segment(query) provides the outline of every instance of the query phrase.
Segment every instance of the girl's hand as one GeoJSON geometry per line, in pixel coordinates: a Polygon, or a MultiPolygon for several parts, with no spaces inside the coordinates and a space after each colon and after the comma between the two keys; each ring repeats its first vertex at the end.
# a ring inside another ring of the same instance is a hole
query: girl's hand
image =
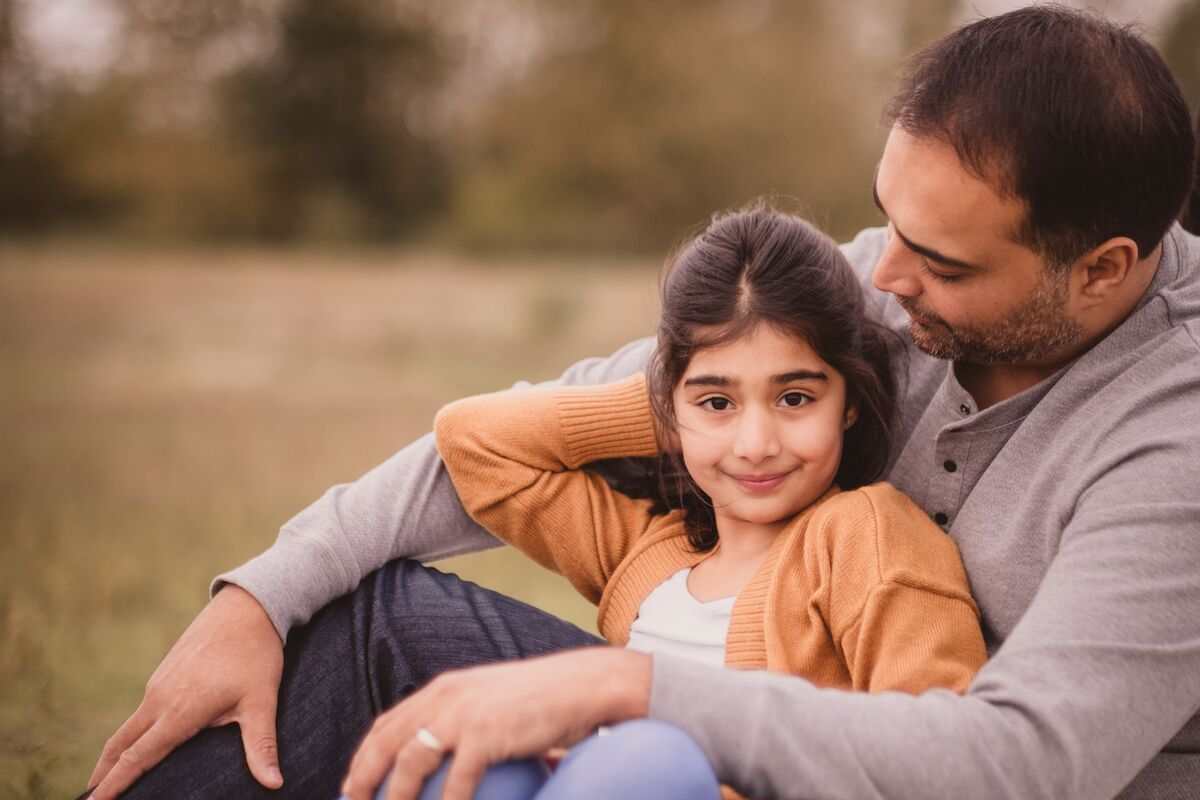
{"type": "Polygon", "coordinates": [[[597,726],[646,716],[648,710],[651,680],[651,661],[648,655],[611,647],[590,647],[532,659],[482,666],[445,673],[376,719],[353,758],[341,791],[353,800],[369,800],[390,770],[387,800],[415,800],[426,778],[439,768],[444,756],[416,738],[423,727],[441,743],[452,759],[444,787],[443,800],[469,800],[488,767],[510,759],[543,754],[552,747],[569,746],[585,738],[597,726]]]}

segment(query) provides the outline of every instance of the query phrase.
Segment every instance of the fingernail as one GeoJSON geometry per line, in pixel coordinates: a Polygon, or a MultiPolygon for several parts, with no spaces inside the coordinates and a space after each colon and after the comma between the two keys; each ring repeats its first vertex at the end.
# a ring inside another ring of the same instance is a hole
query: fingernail
{"type": "Polygon", "coordinates": [[[267,769],[268,778],[281,784],[283,783],[283,777],[279,768],[275,766],[272,766],[267,769]]]}

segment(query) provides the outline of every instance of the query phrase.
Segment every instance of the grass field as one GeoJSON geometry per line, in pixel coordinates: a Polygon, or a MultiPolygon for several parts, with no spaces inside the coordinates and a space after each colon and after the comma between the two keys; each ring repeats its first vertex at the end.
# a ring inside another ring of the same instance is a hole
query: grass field
{"type": "MultiPolygon", "coordinates": [[[[518,378],[547,379],[578,357],[603,354],[653,329],[656,263],[597,259],[478,260],[439,253],[126,250],[62,244],[43,247],[0,245],[0,543],[0,797],[69,797],[81,789],[105,739],[137,705],[146,679],[175,638],[206,601],[208,579],[270,545],[280,524],[334,483],[351,480],[427,429],[438,406],[456,396],[503,387],[518,378]]],[[[445,562],[458,573],[594,627],[594,613],[566,584],[510,551],[494,551],[445,562]]]]}

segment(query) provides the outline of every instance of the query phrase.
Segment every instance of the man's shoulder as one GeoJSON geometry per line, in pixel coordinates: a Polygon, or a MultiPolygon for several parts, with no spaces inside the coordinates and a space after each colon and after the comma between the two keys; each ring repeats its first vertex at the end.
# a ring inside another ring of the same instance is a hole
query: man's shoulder
{"type": "Polygon", "coordinates": [[[1081,406],[1090,406],[1093,413],[1103,417],[1105,408],[1114,408],[1114,415],[1126,419],[1154,413],[1159,403],[1183,396],[1194,396],[1200,389],[1200,239],[1176,226],[1165,239],[1163,257],[1149,295],[1121,325],[1070,367],[1052,395],[1073,394],[1081,406]]]}
{"type": "Polygon", "coordinates": [[[1164,240],[1159,268],[1167,273],[1155,280],[1157,296],[1152,300],[1161,300],[1166,308],[1172,326],[1189,328],[1193,337],[1200,322],[1200,236],[1190,233],[1177,224],[1167,234],[1164,240]]]}

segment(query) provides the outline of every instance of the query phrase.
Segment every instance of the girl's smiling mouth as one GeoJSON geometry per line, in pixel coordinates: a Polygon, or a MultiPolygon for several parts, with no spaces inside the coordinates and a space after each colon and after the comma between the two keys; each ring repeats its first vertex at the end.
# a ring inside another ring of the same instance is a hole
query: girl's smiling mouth
{"type": "Polygon", "coordinates": [[[753,493],[769,493],[778,487],[792,471],[766,474],[740,474],[726,473],[727,476],[746,491],[753,493]]]}

